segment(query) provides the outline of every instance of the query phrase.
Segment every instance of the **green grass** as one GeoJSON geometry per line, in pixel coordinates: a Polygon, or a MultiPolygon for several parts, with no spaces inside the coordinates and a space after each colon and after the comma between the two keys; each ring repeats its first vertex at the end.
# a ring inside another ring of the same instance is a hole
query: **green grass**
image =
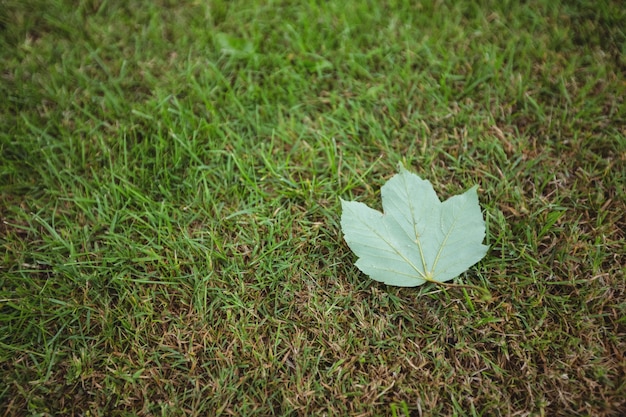
{"type": "Polygon", "coordinates": [[[619,1],[438,2],[418,1],[289,2],[283,1],[83,1],[3,0],[0,19],[0,415],[180,416],[185,415],[321,415],[620,416],[626,414],[626,193],[626,12],[619,1]],[[340,231],[340,198],[359,200],[380,208],[380,186],[395,173],[398,162],[432,182],[439,195],[446,198],[477,184],[488,227],[488,256],[456,281],[488,288],[490,300],[476,291],[435,287],[393,288],[372,281],[358,272],[340,231]]]}

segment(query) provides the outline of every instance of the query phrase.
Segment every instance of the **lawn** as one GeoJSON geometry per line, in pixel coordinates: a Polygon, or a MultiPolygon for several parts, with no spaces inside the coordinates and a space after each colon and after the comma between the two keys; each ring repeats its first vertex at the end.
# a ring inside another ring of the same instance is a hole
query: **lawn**
{"type": "Polygon", "coordinates": [[[467,1],[77,0],[3,0],[0,9],[0,415],[7,416],[349,416],[624,416],[626,410],[626,11],[620,1],[467,1]],[[380,210],[380,187],[397,172],[398,163],[431,182],[442,199],[476,186],[487,229],[487,257],[453,281],[467,286],[392,287],[372,280],[358,270],[340,229],[341,199],[360,201],[380,210]]]}

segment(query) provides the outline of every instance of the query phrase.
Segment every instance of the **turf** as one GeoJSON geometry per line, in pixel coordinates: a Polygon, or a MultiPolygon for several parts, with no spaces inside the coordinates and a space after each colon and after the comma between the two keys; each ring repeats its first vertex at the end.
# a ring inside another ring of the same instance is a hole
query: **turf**
{"type": "Polygon", "coordinates": [[[0,415],[170,416],[203,415],[620,416],[626,414],[626,194],[626,11],[619,1],[353,1],[303,2],[248,0],[223,1],[3,0],[0,17],[0,415]],[[398,162],[432,182],[440,197],[452,196],[478,183],[490,250],[485,259],[455,281],[487,288],[491,297],[469,289],[436,287],[396,288],[373,282],[359,272],[340,231],[341,198],[380,206],[380,186],[395,173],[398,162]]]}

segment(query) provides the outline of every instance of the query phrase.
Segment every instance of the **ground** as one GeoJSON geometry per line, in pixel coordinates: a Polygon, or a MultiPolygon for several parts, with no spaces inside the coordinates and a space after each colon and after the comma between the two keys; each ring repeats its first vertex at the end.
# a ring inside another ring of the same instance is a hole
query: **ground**
{"type": "Polygon", "coordinates": [[[626,12],[619,1],[403,1],[301,2],[258,0],[119,1],[3,0],[0,19],[0,415],[181,416],[186,415],[379,416],[620,416],[626,414],[626,193],[626,12]],[[360,272],[340,230],[341,199],[360,201],[380,210],[380,187],[397,172],[398,163],[431,182],[442,199],[476,186],[486,225],[487,256],[453,282],[477,287],[391,287],[371,280],[360,272]]]}

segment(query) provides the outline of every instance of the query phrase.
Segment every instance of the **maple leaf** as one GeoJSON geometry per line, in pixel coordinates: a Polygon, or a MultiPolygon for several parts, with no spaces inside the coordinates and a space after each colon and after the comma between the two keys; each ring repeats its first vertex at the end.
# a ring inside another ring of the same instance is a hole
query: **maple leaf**
{"type": "Polygon", "coordinates": [[[479,204],[475,186],[464,193],[450,198],[442,203],[437,196],[430,182],[425,180],[401,167],[400,172],[390,179],[381,189],[384,214],[361,203],[341,200],[342,206],[341,225],[347,244],[359,258],[355,265],[374,280],[397,286],[417,286],[427,282],[444,282],[455,278],[484,257],[489,247],[482,244],[485,234],[485,225],[479,204]]]}

